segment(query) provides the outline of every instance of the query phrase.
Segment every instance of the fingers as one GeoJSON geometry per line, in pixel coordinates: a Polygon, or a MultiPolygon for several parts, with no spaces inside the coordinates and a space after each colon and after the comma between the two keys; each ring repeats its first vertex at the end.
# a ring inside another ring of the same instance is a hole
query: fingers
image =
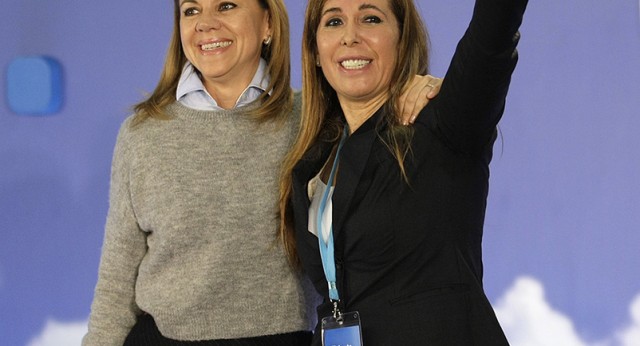
{"type": "Polygon", "coordinates": [[[431,78],[427,76],[416,75],[410,80],[399,100],[400,122],[404,125],[409,125],[411,120],[414,116],[416,105],[420,103],[418,99],[420,94],[428,92],[425,89],[431,78]]]}
{"type": "Polygon", "coordinates": [[[420,92],[416,99],[416,103],[414,105],[414,109],[411,113],[411,117],[409,121],[412,125],[418,117],[420,111],[429,103],[429,101],[437,96],[440,90],[443,79],[427,75],[428,81],[424,88],[420,90],[420,92]]]}
{"type": "Polygon", "coordinates": [[[415,112],[416,104],[420,103],[418,99],[418,95],[420,94],[420,90],[426,87],[423,85],[412,85],[407,89],[403,95],[400,100],[402,106],[401,107],[400,116],[401,114],[401,123],[404,125],[409,125],[412,117],[413,117],[415,112]]]}
{"type": "Polygon", "coordinates": [[[427,98],[431,99],[435,98],[438,94],[441,88],[444,79],[435,77],[429,76],[432,77],[427,86],[430,90],[427,95],[427,98]]]}
{"type": "Polygon", "coordinates": [[[409,83],[403,94],[399,99],[400,121],[403,125],[408,125],[414,123],[419,113],[428,103],[432,99],[439,93],[443,80],[429,75],[425,76],[416,75],[409,83]]]}

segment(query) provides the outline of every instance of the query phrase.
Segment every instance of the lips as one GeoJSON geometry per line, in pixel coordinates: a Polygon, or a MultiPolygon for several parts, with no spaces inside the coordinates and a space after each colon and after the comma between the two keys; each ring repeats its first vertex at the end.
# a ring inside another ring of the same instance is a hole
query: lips
{"type": "Polygon", "coordinates": [[[368,65],[373,60],[363,59],[348,59],[341,62],[340,61],[340,65],[344,68],[348,70],[356,70],[361,69],[368,65]]]}
{"type": "Polygon", "coordinates": [[[204,51],[210,51],[230,46],[232,43],[232,41],[221,41],[217,42],[213,42],[204,44],[201,45],[201,49],[204,51]]]}

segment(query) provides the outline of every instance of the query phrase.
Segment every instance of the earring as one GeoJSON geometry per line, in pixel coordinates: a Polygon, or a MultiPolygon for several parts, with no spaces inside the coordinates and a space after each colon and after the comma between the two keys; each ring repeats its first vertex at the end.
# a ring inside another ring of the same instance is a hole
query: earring
{"type": "Polygon", "coordinates": [[[266,46],[270,45],[270,44],[272,40],[272,36],[270,35],[265,39],[263,40],[263,44],[266,46]]]}
{"type": "Polygon", "coordinates": [[[317,67],[321,67],[321,64],[319,56],[316,56],[315,61],[316,61],[316,65],[317,67]]]}

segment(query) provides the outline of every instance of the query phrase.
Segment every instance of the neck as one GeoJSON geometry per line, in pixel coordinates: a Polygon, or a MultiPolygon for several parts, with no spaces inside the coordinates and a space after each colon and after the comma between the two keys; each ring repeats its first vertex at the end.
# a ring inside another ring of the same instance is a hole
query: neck
{"type": "Polygon", "coordinates": [[[350,134],[354,133],[357,129],[373,115],[388,99],[387,93],[383,93],[371,99],[365,100],[356,100],[338,96],[339,101],[349,127],[350,134]]]}
{"type": "Polygon", "coordinates": [[[207,91],[216,102],[218,106],[224,109],[230,109],[234,108],[238,99],[251,82],[258,68],[258,64],[256,64],[254,68],[245,69],[246,72],[240,75],[228,76],[224,76],[220,78],[211,79],[203,78],[203,83],[207,91]]]}

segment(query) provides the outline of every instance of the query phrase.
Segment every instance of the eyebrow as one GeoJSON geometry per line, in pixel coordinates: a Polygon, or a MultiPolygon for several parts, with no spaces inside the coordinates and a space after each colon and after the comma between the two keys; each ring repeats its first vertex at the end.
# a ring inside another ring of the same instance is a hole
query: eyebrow
{"type": "Polygon", "coordinates": [[[181,0],[179,4],[179,6],[181,6],[185,4],[186,3],[197,3],[197,1],[195,0],[181,0]]]}
{"type": "MultiPolygon", "coordinates": [[[[376,10],[384,14],[385,13],[381,9],[374,5],[372,4],[366,3],[359,6],[359,10],[362,11],[362,10],[371,9],[376,10]]],[[[338,7],[331,7],[333,8],[329,8],[322,13],[322,17],[328,13],[341,13],[342,9],[338,7]]]]}
{"type": "Polygon", "coordinates": [[[372,4],[364,3],[366,4],[362,4],[359,8],[359,10],[372,9],[376,10],[382,13],[384,13],[381,9],[376,6],[372,4]]]}

